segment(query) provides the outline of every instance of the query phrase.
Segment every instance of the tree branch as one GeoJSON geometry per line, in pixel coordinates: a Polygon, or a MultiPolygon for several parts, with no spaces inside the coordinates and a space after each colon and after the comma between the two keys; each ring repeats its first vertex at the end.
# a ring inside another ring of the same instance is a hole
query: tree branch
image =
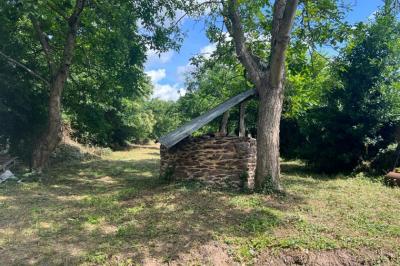
{"type": "Polygon", "coordinates": [[[205,1],[194,5],[187,10],[189,11],[184,12],[172,25],[172,27],[174,27],[178,25],[186,16],[190,15],[189,12],[194,11],[195,11],[201,7],[204,6],[215,4],[221,4],[221,0],[212,0],[208,1],[205,1]]]}
{"type": "Polygon", "coordinates": [[[78,28],[80,15],[83,10],[85,2],[85,0],[76,0],[76,3],[73,12],[69,18],[68,19],[69,30],[66,38],[66,42],[64,48],[62,63],[58,71],[58,73],[67,71],[72,62],[73,54],[73,50],[75,45],[75,41],[78,28]]]}
{"type": "Polygon", "coordinates": [[[254,57],[247,47],[245,42],[245,38],[242,25],[238,11],[238,4],[237,0],[228,0],[227,13],[230,23],[226,23],[227,28],[233,38],[235,44],[235,48],[239,59],[246,69],[252,82],[258,87],[261,81],[261,78],[259,74],[261,70],[257,63],[254,59],[254,57]]]}
{"type": "Polygon", "coordinates": [[[12,58],[5,54],[1,51],[0,50],[0,55],[4,57],[10,65],[16,65],[27,71],[28,73],[44,82],[47,85],[49,85],[49,82],[44,78],[40,75],[26,66],[12,58]]]}
{"type": "Polygon", "coordinates": [[[270,70],[274,72],[270,77],[271,87],[276,87],[283,78],[285,54],[288,44],[290,37],[290,33],[296,12],[298,3],[298,0],[276,0],[274,6],[272,36],[271,45],[270,70]]]}
{"type": "Polygon", "coordinates": [[[52,1],[48,1],[47,4],[48,7],[55,12],[65,20],[68,21],[68,17],[61,11],[57,8],[56,3],[55,5],[52,1]]]}
{"type": "Polygon", "coordinates": [[[43,50],[51,75],[53,75],[55,68],[54,62],[52,56],[53,51],[48,41],[48,38],[41,28],[39,21],[36,18],[32,17],[30,19],[37,34],[43,50]]]}

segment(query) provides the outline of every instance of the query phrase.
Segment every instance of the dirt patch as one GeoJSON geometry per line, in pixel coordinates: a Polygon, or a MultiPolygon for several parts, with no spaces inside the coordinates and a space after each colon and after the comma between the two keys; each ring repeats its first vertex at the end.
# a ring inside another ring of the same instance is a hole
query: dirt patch
{"type": "Polygon", "coordinates": [[[209,242],[209,243],[193,248],[189,251],[178,254],[177,257],[172,259],[167,257],[163,261],[153,258],[145,258],[142,262],[142,264],[147,266],[154,265],[217,265],[222,266],[227,265],[240,265],[239,263],[234,261],[232,257],[228,255],[229,246],[213,241],[209,242]]]}
{"type": "Polygon", "coordinates": [[[181,255],[179,255],[179,259],[171,265],[192,265],[195,263],[199,263],[202,265],[236,265],[232,258],[228,254],[228,248],[226,245],[222,245],[216,242],[211,242],[201,246],[195,249],[193,249],[188,253],[181,255]]]}
{"type": "MultiPolygon", "coordinates": [[[[266,250],[262,252],[252,261],[248,262],[249,265],[272,265],[276,266],[297,265],[322,266],[329,266],[382,265],[398,265],[398,258],[393,254],[376,250],[377,251],[367,250],[347,250],[341,249],[339,250],[318,251],[296,250],[290,250],[276,251],[266,250]]],[[[173,258],[165,257],[163,261],[158,258],[145,257],[141,263],[148,266],[153,265],[245,265],[237,261],[231,255],[230,246],[213,241],[208,243],[191,249],[190,251],[182,253],[173,258]]]]}
{"type": "Polygon", "coordinates": [[[349,250],[340,250],[318,251],[285,250],[275,255],[270,252],[263,253],[255,260],[255,265],[310,265],[314,266],[325,265],[333,266],[346,265],[350,266],[351,265],[396,265],[393,254],[385,253],[380,251],[358,250],[351,251],[349,250]]]}

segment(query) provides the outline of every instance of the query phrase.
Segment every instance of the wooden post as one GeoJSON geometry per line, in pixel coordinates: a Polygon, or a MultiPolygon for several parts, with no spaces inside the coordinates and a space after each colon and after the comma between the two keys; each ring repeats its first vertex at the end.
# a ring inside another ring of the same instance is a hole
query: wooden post
{"type": "Polygon", "coordinates": [[[246,131],[245,124],[245,114],[246,102],[242,102],[240,105],[240,109],[239,124],[239,137],[244,137],[245,135],[245,129],[246,131]]]}
{"type": "Polygon", "coordinates": [[[220,128],[220,132],[219,132],[222,136],[226,136],[228,132],[227,133],[227,128],[229,116],[229,110],[225,112],[224,113],[222,119],[220,128]]]}

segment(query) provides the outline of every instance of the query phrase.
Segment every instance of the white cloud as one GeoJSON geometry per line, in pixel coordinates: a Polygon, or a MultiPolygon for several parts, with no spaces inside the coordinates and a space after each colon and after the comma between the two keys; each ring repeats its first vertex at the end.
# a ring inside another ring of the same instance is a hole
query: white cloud
{"type": "Polygon", "coordinates": [[[166,70],[162,68],[160,69],[150,70],[145,72],[150,78],[152,82],[154,90],[153,93],[152,98],[158,98],[164,100],[169,100],[176,101],[179,97],[184,95],[186,91],[183,87],[182,89],[178,84],[169,85],[171,84],[160,84],[160,80],[161,82],[166,76],[166,70]]]}
{"type": "Polygon", "coordinates": [[[150,49],[146,52],[147,59],[145,64],[146,66],[146,68],[151,68],[149,67],[167,63],[168,62],[171,60],[174,54],[174,51],[169,51],[159,54],[157,51],[150,49]]]}
{"type": "Polygon", "coordinates": [[[166,70],[164,69],[159,69],[155,70],[152,70],[144,72],[150,77],[153,84],[158,83],[158,82],[166,77],[166,70]]]}
{"type": "Polygon", "coordinates": [[[190,62],[185,65],[179,66],[177,68],[176,74],[177,73],[179,83],[180,82],[184,82],[185,80],[186,75],[191,72],[195,70],[195,66],[193,66],[190,62]]]}
{"type": "Polygon", "coordinates": [[[207,58],[210,58],[212,54],[216,49],[216,44],[214,43],[212,43],[204,47],[200,50],[200,54],[207,58]]]}
{"type": "Polygon", "coordinates": [[[170,100],[175,101],[186,93],[185,89],[178,86],[178,84],[171,85],[169,84],[160,84],[156,83],[158,84],[154,84],[154,91],[152,97],[153,98],[158,98],[164,100],[170,100]]]}
{"type": "Polygon", "coordinates": [[[225,32],[221,33],[223,34],[225,41],[227,41],[228,42],[232,40],[232,38],[230,34],[228,33],[230,32],[225,32]]]}
{"type": "MultiPolygon", "coordinates": [[[[178,66],[176,72],[178,79],[179,82],[184,82],[187,74],[194,71],[195,70],[195,66],[190,63],[192,62],[189,62],[185,65],[178,66]]],[[[207,59],[209,59],[214,51],[216,50],[216,44],[214,43],[212,43],[205,46],[200,49],[199,54],[204,56],[207,59]]]]}

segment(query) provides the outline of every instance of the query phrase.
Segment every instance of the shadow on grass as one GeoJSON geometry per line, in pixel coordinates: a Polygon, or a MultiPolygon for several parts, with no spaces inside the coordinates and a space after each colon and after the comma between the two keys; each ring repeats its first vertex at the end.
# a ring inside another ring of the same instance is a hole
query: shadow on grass
{"type": "MultiPolygon", "coordinates": [[[[123,147],[118,151],[127,151],[137,149],[145,149],[159,151],[159,147],[154,145],[148,144],[149,145],[143,144],[130,144],[130,145],[123,147]]],[[[157,155],[159,154],[158,152],[157,155]]]]}
{"type": "MultiPolygon", "coordinates": [[[[339,189],[339,186],[333,182],[324,182],[327,181],[331,181],[339,179],[347,179],[352,178],[351,176],[341,175],[328,175],[319,173],[315,173],[312,169],[303,163],[298,161],[285,161],[281,163],[282,176],[282,180],[284,184],[284,187],[296,190],[298,188],[310,190],[326,190],[327,192],[332,191],[339,189]]],[[[293,197],[297,197],[302,198],[300,195],[305,192],[293,194],[293,197]]]]}
{"type": "Polygon", "coordinates": [[[217,236],[244,237],[269,232],[282,222],[276,211],[286,207],[285,203],[271,202],[267,199],[258,201],[251,209],[239,208],[230,202],[232,198],[241,197],[241,193],[212,190],[207,189],[195,183],[183,183],[165,184],[158,179],[159,159],[141,160],[97,160],[78,164],[60,165],[48,171],[41,182],[22,185],[8,185],[0,189],[0,196],[8,197],[1,206],[0,228],[7,228],[7,234],[0,233],[1,243],[7,245],[9,249],[0,249],[0,256],[5,263],[10,264],[26,263],[41,264],[75,263],[85,261],[100,264],[109,260],[111,256],[131,258],[135,261],[142,261],[150,256],[165,261],[176,259],[182,254],[215,240],[217,236]]]}
{"type": "Polygon", "coordinates": [[[327,181],[335,179],[348,179],[353,177],[351,176],[353,175],[337,173],[339,174],[328,174],[315,172],[315,170],[311,167],[302,162],[298,161],[285,161],[281,162],[281,170],[284,175],[295,176],[296,176],[304,178],[315,179],[323,181],[325,180],[327,181]]]}

